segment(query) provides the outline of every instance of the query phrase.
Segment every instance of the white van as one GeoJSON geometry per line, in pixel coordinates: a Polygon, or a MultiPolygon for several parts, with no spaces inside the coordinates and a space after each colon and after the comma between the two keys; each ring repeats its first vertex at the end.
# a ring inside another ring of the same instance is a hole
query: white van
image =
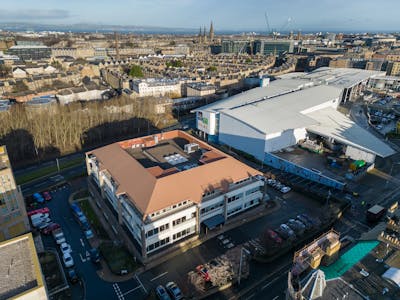
{"type": "Polygon", "coordinates": [[[42,214],[44,213],[39,213],[37,214],[33,214],[35,215],[30,216],[31,221],[34,222],[36,220],[47,218],[49,217],[49,214],[48,213],[42,214]]]}

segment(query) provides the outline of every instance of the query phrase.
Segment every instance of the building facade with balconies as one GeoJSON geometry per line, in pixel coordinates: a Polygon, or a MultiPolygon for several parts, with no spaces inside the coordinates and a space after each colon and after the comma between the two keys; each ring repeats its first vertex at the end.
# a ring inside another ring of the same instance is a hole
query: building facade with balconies
{"type": "Polygon", "coordinates": [[[119,223],[125,226],[140,249],[143,258],[170,245],[180,242],[187,237],[194,236],[223,225],[227,220],[237,214],[260,204],[263,198],[262,187],[264,183],[256,178],[258,171],[182,131],[172,131],[115,143],[86,153],[87,171],[94,184],[117,214],[119,223]]]}

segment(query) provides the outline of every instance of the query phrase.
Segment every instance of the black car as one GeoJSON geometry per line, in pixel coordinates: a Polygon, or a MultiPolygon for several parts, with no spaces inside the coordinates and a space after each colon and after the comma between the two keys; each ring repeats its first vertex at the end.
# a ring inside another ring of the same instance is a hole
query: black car
{"type": "Polygon", "coordinates": [[[79,278],[75,270],[74,269],[70,269],[68,272],[68,278],[71,283],[74,284],[78,282],[79,282],[79,278]]]}
{"type": "Polygon", "coordinates": [[[93,248],[89,250],[90,256],[91,261],[94,263],[99,263],[100,261],[100,254],[97,248],[93,248]]]}

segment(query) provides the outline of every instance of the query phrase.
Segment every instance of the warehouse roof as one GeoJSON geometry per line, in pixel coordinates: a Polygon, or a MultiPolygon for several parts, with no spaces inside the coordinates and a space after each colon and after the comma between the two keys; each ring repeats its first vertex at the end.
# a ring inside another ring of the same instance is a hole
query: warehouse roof
{"type": "Polygon", "coordinates": [[[300,79],[291,79],[287,80],[276,80],[271,82],[268,86],[264,87],[258,87],[217,102],[204,106],[198,109],[194,109],[193,111],[218,111],[226,109],[230,109],[235,107],[262,100],[265,98],[271,98],[279,95],[297,90],[306,86],[307,84],[310,85],[310,83],[308,80],[300,79]]]}
{"type": "Polygon", "coordinates": [[[305,127],[318,124],[317,121],[304,114],[306,110],[322,104],[339,98],[342,89],[335,87],[322,85],[301,90],[291,93],[286,94],[273,98],[231,109],[223,110],[222,113],[230,116],[240,121],[249,125],[260,132],[267,134],[281,132],[287,130],[305,127]]]}
{"type": "Polygon", "coordinates": [[[395,153],[393,149],[367,130],[358,125],[344,115],[332,108],[325,108],[308,114],[306,115],[317,122],[317,124],[307,126],[307,130],[323,136],[333,138],[337,141],[344,144],[353,146],[362,150],[373,153],[381,157],[386,157],[395,153]]]}
{"type": "Polygon", "coordinates": [[[309,73],[301,73],[299,72],[286,74],[278,77],[286,80],[293,79],[300,79],[312,81],[316,84],[327,84],[336,86],[342,88],[348,88],[353,86],[372,77],[385,74],[385,72],[365,70],[353,68],[337,68],[321,67],[309,73]]]}

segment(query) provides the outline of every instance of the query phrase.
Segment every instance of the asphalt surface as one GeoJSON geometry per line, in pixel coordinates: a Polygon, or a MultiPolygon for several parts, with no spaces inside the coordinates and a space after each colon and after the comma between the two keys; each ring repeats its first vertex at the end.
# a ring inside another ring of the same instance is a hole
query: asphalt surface
{"type": "MultiPolygon", "coordinates": [[[[77,284],[72,286],[73,299],[116,299],[120,300],[137,299],[143,299],[145,295],[144,290],[136,278],[130,280],[122,283],[113,283],[103,281],[97,274],[98,266],[94,264],[86,258],[87,252],[90,248],[88,243],[84,236],[83,232],[73,216],[69,206],[68,199],[71,193],[71,186],[65,185],[52,192],[53,199],[45,204],[51,210],[51,220],[60,224],[68,242],[73,250],[72,254],[75,264],[75,269],[83,280],[87,297],[83,298],[83,292],[77,284]]],[[[56,244],[51,235],[47,236],[42,235],[45,248],[53,248],[57,250],[62,262],[62,258],[56,244]]]]}

